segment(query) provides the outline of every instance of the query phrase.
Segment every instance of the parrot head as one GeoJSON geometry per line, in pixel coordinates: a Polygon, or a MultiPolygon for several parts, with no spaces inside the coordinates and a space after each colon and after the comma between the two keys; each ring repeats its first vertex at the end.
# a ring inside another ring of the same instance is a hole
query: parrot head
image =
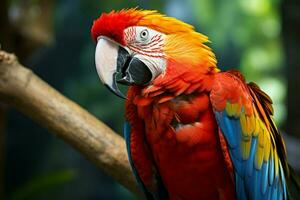
{"type": "Polygon", "coordinates": [[[113,11],[109,13],[103,13],[99,18],[94,21],[91,31],[91,35],[97,43],[95,53],[95,61],[98,74],[102,82],[114,93],[120,97],[126,98],[119,90],[117,83],[128,85],[136,85],[144,87],[153,84],[158,77],[168,78],[170,80],[187,72],[199,73],[199,75],[217,70],[215,56],[209,47],[204,44],[209,41],[207,37],[195,31],[193,26],[190,25],[171,17],[168,17],[153,10],[124,9],[119,11],[113,11]]]}

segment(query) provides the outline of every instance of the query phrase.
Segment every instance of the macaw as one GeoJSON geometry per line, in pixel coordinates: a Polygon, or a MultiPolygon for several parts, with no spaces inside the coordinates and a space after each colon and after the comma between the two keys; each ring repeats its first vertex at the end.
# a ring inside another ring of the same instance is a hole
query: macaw
{"type": "Polygon", "coordinates": [[[193,200],[206,199],[287,199],[289,195],[287,184],[290,176],[290,168],[287,162],[285,144],[272,118],[273,113],[272,102],[268,95],[261,90],[255,83],[246,83],[242,74],[238,70],[221,71],[217,66],[215,55],[207,45],[208,37],[195,31],[194,27],[177,19],[161,14],[154,10],[143,10],[135,8],[104,13],[94,21],[91,30],[92,38],[96,41],[95,62],[98,75],[105,86],[118,96],[126,99],[126,121],[124,129],[129,160],[136,179],[147,199],[193,200]],[[118,83],[128,85],[127,97],[118,89],[118,83]]]}

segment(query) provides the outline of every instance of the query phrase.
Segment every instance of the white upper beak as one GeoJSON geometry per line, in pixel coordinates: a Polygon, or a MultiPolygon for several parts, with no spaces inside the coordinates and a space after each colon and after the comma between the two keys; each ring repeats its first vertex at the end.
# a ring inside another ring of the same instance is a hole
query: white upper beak
{"type": "Polygon", "coordinates": [[[112,91],[117,95],[123,98],[125,98],[124,96],[119,90],[116,84],[116,80],[117,70],[117,65],[119,45],[105,37],[99,37],[96,48],[95,53],[95,61],[97,72],[103,84],[105,85],[112,91]]]}

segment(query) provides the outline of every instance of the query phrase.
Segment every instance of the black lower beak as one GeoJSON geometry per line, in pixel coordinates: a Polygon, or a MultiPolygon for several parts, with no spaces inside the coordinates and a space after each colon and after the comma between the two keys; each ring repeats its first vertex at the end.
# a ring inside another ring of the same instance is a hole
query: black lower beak
{"type": "Polygon", "coordinates": [[[137,58],[134,58],[134,57],[130,59],[130,62],[125,62],[129,64],[125,64],[122,69],[122,78],[116,82],[126,85],[144,85],[150,82],[152,78],[152,74],[147,65],[137,58]]]}
{"type": "Polygon", "coordinates": [[[121,75],[121,79],[117,80],[118,83],[126,85],[144,85],[150,82],[152,78],[152,74],[146,64],[137,58],[133,57],[130,56],[128,52],[124,48],[120,46],[118,51],[117,66],[117,72],[122,74],[121,75]]]}

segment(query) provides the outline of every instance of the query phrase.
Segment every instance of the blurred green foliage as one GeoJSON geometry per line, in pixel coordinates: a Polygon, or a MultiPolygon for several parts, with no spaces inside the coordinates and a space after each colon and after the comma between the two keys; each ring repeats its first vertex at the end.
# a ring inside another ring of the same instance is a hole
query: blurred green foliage
{"type": "Polygon", "coordinates": [[[191,0],[193,10],[197,23],[203,32],[207,34],[212,42],[212,46],[215,50],[217,54],[220,69],[238,68],[242,71],[248,81],[252,81],[258,83],[264,91],[271,96],[274,103],[275,115],[275,120],[280,127],[286,116],[286,110],[284,104],[286,93],[286,79],[282,76],[283,68],[283,55],[280,36],[281,26],[279,8],[281,1],[277,0],[210,0],[191,0]],[[224,61],[230,60],[226,64],[224,61]]]}
{"type": "Polygon", "coordinates": [[[40,195],[42,193],[47,192],[52,189],[73,180],[76,175],[75,171],[73,170],[64,170],[62,171],[48,173],[34,177],[26,183],[19,188],[15,190],[10,198],[7,199],[12,200],[29,200],[36,196],[40,195]]]}

